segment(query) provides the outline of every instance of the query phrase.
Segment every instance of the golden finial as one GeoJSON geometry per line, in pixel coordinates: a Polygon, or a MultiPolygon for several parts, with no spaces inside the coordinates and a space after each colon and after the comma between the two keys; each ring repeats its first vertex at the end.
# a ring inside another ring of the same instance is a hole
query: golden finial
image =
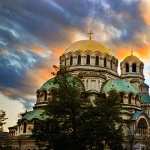
{"type": "Polygon", "coordinates": [[[89,36],[89,40],[92,40],[92,35],[94,34],[91,30],[88,34],[89,36]]]}
{"type": "Polygon", "coordinates": [[[133,50],[131,50],[131,54],[133,57],[133,50]]]}

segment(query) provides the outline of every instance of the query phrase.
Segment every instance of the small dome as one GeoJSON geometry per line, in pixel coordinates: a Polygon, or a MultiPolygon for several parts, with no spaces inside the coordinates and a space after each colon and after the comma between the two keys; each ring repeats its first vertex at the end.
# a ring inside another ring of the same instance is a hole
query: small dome
{"type": "MultiPolygon", "coordinates": [[[[47,91],[53,89],[57,88],[55,89],[59,88],[59,86],[56,80],[55,81],[55,77],[53,78],[52,78],[47,81],[43,84],[39,90],[43,91],[41,90],[47,91]]],[[[74,82],[75,83],[75,87],[80,88],[81,92],[82,91],[84,90],[84,86],[80,79],[79,79],[76,77],[69,75],[67,75],[67,80],[68,80],[70,85],[73,86],[74,86],[74,82]]]]}
{"type": "Polygon", "coordinates": [[[89,50],[90,51],[96,52],[97,51],[103,53],[108,53],[108,55],[111,51],[111,50],[105,47],[105,46],[98,42],[94,40],[80,40],[82,41],[78,41],[71,44],[65,51],[65,53],[79,51],[84,52],[89,50]]]}
{"type": "Polygon", "coordinates": [[[142,61],[137,57],[133,55],[129,55],[131,56],[127,56],[122,62],[123,63],[129,62],[134,63],[142,63],[142,61]]]}
{"type": "Polygon", "coordinates": [[[124,80],[118,80],[120,79],[116,80],[110,80],[105,83],[102,89],[102,92],[107,93],[113,90],[117,91],[117,92],[132,93],[136,95],[137,93],[138,95],[138,90],[128,82],[124,80]]]}

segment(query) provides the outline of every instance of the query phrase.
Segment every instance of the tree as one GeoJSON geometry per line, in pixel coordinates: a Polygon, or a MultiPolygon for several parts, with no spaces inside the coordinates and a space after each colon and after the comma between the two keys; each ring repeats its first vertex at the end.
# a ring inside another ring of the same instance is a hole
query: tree
{"type": "Polygon", "coordinates": [[[74,150],[103,149],[105,145],[109,145],[112,149],[120,149],[121,143],[122,133],[121,126],[122,121],[120,117],[120,100],[119,96],[116,92],[112,91],[106,96],[105,94],[101,94],[96,98],[95,102],[95,108],[86,98],[81,97],[81,93],[80,89],[77,84],[77,80],[68,80],[69,74],[64,72],[59,72],[54,81],[59,85],[59,88],[53,90],[53,99],[51,103],[46,107],[46,113],[49,117],[49,119],[42,121],[36,121],[34,130],[33,131],[33,136],[39,141],[47,141],[48,145],[47,149],[61,150],[59,149],[70,150],[74,150]]]}
{"type": "Polygon", "coordinates": [[[0,132],[3,132],[3,126],[6,122],[4,121],[7,120],[5,111],[1,110],[0,111],[0,132]]]}
{"type": "Polygon", "coordinates": [[[36,122],[35,129],[33,132],[34,137],[43,141],[46,139],[48,142],[48,148],[58,149],[62,149],[62,146],[65,150],[76,149],[74,150],[80,149],[81,145],[79,145],[79,136],[78,132],[80,115],[81,111],[81,92],[79,87],[78,86],[77,82],[78,82],[76,78],[64,72],[64,70],[61,70],[61,72],[58,72],[57,77],[56,75],[55,82],[59,85],[59,89],[53,89],[53,99],[51,103],[46,107],[46,112],[48,116],[51,116],[46,121],[42,122],[36,122]]]}
{"type": "Polygon", "coordinates": [[[96,99],[95,102],[95,107],[94,107],[91,105],[90,104],[84,113],[83,112],[82,119],[83,121],[81,131],[80,131],[86,141],[87,145],[89,145],[96,148],[97,149],[102,149],[101,147],[108,145],[111,149],[117,149],[121,150],[122,132],[122,119],[120,116],[120,107],[121,109],[120,100],[120,96],[115,91],[111,91],[106,97],[106,95],[101,93],[96,99]]]}

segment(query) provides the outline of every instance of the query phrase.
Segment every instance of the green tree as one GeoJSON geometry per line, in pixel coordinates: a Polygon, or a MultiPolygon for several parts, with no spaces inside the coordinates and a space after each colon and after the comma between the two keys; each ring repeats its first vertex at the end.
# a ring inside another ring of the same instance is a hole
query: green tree
{"type": "Polygon", "coordinates": [[[121,123],[122,121],[120,117],[120,99],[118,94],[114,91],[110,92],[108,96],[101,94],[96,98],[94,107],[87,98],[82,96],[80,89],[77,85],[77,80],[68,80],[68,76],[72,76],[64,72],[59,72],[55,79],[59,86],[59,88],[53,90],[53,99],[51,103],[45,108],[46,112],[49,116],[49,119],[42,121],[36,121],[35,125],[35,129],[33,131],[33,136],[39,141],[47,141],[48,149],[61,150],[59,149],[70,150],[74,150],[99,149],[103,149],[107,144],[112,149],[117,149],[121,150],[120,146],[121,146],[122,131],[121,130],[121,123]]]}
{"type": "Polygon", "coordinates": [[[96,98],[95,103],[95,107],[94,107],[91,105],[89,105],[86,109],[86,110],[81,117],[82,117],[82,122],[83,120],[81,131],[80,131],[83,137],[83,139],[87,139],[84,142],[91,147],[90,150],[93,147],[95,147],[95,149],[102,149],[101,147],[105,146],[109,146],[112,149],[117,149],[121,150],[122,130],[122,119],[120,116],[121,105],[120,104],[120,96],[115,91],[111,91],[107,97],[105,94],[101,94],[96,98]]]}
{"type": "Polygon", "coordinates": [[[7,120],[5,111],[1,110],[0,111],[0,132],[3,132],[3,126],[6,122],[5,121],[7,120]]]}

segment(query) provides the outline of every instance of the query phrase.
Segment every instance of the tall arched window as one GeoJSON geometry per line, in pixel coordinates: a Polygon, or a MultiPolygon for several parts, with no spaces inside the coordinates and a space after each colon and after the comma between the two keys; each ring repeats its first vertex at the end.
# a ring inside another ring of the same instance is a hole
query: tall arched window
{"type": "Polygon", "coordinates": [[[104,60],[104,67],[107,67],[107,61],[105,57],[104,60]]]}
{"type": "Polygon", "coordinates": [[[125,64],[126,72],[129,72],[129,64],[127,63],[125,64]]]}
{"type": "Polygon", "coordinates": [[[87,55],[86,62],[86,64],[90,64],[90,55],[87,55]]]}
{"type": "Polygon", "coordinates": [[[77,64],[80,65],[81,63],[81,55],[78,55],[77,64]]]}
{"type": "Polygon", "coordinates": [[[66,57],[64,61],[65,61],[65,67],[66,65],[66,57]]]}
{"type": "Polygon", "coordinates": [[[113,59],[112,61],[111,59],[110,64],[111,69],[113,69],[113,59]]]}
{"type": "Polygon", "coordinates": [[[26,133],[27,124],[28,123],[24,122],[23,131],[23,133],[26,133]]]}
{"type": "Polygon", "coordinates": [[[141,62],[140,67],[140,73],[143,73],[143,64],[141,62]]]}
{"type": "Polygon", "coordinates": [[[131,104],[132,96],[132,94],[129,94],[128,104],[131,104]]]}
{"type": "Polygon", "coordinates": [[[132,66],[132,72],[136,72],[136,63],[133,63],[132,66]]]}
{"type": "Polygon", "coordinates": [[[98,67],[99,63],[99,56],[96,56],[95,62],[95,66],[96,64],[98,67]]]}
{"type": "Polygon", "coordinates": [[[74,64],[73,63],[73,58],[74,57],[70,56],[70,65],[74,64]]]}

